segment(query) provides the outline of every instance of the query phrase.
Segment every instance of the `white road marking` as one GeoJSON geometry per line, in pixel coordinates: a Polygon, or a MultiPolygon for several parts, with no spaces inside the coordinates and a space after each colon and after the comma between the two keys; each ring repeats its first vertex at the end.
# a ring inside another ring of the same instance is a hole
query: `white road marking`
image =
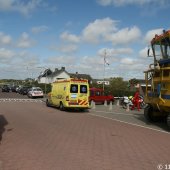
{"type": "MultiPolygon", "coordinates": [[[[155,131],[165,133],[169,135],[170,135],[170,133],[165,131],[153,128],[152,128],[145,126],[140,125],[133,123],[131,123],[124,121],[113,118],[110,118],[105,116],[97,115],[91,113],[87,113],[90,115],[100,117],[107,119],[108,119],[122,123],[124,123],[130,125],[139,127],[152,130],[155,131]]],[[[99,112],[106,113],[103,111],[104,112],[101,111],[96,111],[99,112]]],[[[118,114],[120,114],[119,112],[118,114]]]]}
{"type": "Polygon", "coordinates": [[[44,102],[42,100],[34,99],[25,99],[11,98],[2,98],[1,97],[0,102],[44,102]]]}
{"type": "Polygon", "coordinates": [[[104,113],[102,112],[107,113],[111,114],[109,113],[121,115],[130,116],[134,115],[135,114],[125,113],[115,112],[111,112],[105,111],[107,112],[101,111],[96,111],[94,112],[99,112],[104,113]]]}

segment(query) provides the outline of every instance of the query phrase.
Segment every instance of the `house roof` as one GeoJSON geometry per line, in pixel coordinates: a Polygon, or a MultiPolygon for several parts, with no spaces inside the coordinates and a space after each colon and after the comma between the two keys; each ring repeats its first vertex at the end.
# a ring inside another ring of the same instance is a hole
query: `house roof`
{"type": "Polygon", "coordinates": [[[65,69],[65,67],[61,67],[61,69],[55,68],[55,70],[53,73],[50,69],[46,69],[38,78],[44,77],[49,76],[47,77],[52,77],[57,76],[64,72],[70,76],[70,78],[79,78],[80,80],[80,78],[89,80],[90,82],[92,79],[92,77],[90,75],[86,74],[79,74],[78,72],[74,73],[68,73],[65,69]]]}
{"type": "Polygon", "coordinates": [[[65,67],[61,67],[61,69],[57,69],[57,67],[54,72],[51,72],[53,73],[48,76],[51,77],[57,76],[62,73],[64,72],[69,75],[69,74],[65,69],[65,67]]]}
{"type": "Polygon", "coordinates": [[[52,72],[50,69],[45,69],[47,70],[43,70],[45,71],[41,73],[38,77],[39,78],[48,76],[53,73],[52,72]]]}
{"type": "Polygon", "coordinates": [[[75,73],[69,73],[70,77],[73,78],[77,78],[81,79],[79,78],[90,80],[92,80],[91,76],[87,74],[83,74],[75,73]]]}

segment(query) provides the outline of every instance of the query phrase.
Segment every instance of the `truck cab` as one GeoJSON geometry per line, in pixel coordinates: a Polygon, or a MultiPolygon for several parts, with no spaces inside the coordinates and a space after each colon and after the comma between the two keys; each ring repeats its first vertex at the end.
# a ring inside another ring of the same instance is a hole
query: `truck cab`
{"type": "MultiPolygon", "coordinates": [[[[144,115],[147,121],[152,122],[156,120],[162,120],[160,119],[165,118],[167,119],[167,123],[170,129],[170,30],[166,31],[164,29],[162,35],[155,35],[155,37],[151,40],[151,44],[153,61],[154,62],[149,65],[149,69],[144,72],[145,74],[146,87],[145,102],[148,106],[146,107],[144,111],[144,115]],[[148,88],[149,83],[151,83],[151,88],[148,88]]],[[[152,56],[149,53],[150,50],[148,50],[148,56],[152,56]]]]}

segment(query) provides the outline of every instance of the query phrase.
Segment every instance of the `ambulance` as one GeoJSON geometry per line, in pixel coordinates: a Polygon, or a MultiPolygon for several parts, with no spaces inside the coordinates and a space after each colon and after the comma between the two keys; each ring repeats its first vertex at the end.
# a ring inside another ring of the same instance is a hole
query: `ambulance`
{"type": "Polygon", "coordinates": [[[52,89],[50,93],[49,92],[46,101],[46,105],[49,106],[53,106],[57,107],[61,110],[70,109],[75,109],[84,110],[89,108],[89,85],[88,80],[84,79],[83,79],[69,78],[71,79],[66,79],[55,81],[57,82],[52,83],[52,89]]]}

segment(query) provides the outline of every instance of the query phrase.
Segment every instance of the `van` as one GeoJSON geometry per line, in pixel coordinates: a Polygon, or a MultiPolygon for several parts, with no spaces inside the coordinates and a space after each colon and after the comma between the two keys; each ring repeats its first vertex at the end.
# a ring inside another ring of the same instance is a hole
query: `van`
{"type": "Polygon", "coordinates": [[[52,84],[52,89],[50,93],[49,92],[46,101],[46,105],[49,106],[53,106],[57,107],[61,110],[64,110],[68,108],[84,110],[89,108],[89,85],[88,80],[84,79],[78,79],[73,78],[69,79],[59,80],[53,83],[52,84]]]}

